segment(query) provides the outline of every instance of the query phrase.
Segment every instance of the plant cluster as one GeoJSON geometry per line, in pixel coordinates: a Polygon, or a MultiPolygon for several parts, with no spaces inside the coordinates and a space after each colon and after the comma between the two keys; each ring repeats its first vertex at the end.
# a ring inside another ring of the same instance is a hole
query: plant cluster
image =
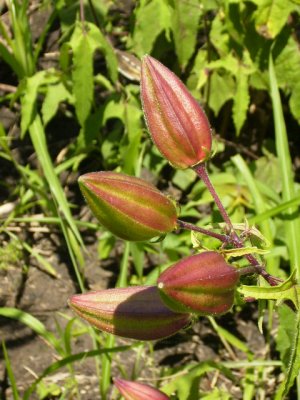
{"type": "MultiPolygon", "coordinates": [[[[269,299],[287,301],[293,309],[298,308],[300,288],[293,276],[285,283],[265,271],[263,263],[255,255],[255,248],[244,245],[249,238],[245,231],[238,235],[207,174],[205,163],[210,158],[212,138],[209,123],[202,109],[177,77],[168,69],[152,57],[146,56],[142,60],[141,95],[144,114],[152,138],[161,153],[175,168],[191,168],[197,173],[209,190],[225,222],[224,232],[220,233],[203,229],[178,219],[175,205],[153,186],[139,178],[112,172],[101,172],[89,173],[79,178],[80,188],[87,202],[103,226],[123,239],[130,241],[145,241],[160,235],[165,235],[178,227],[195,230],[219,240],[222,244],[219,251],[202,251],[198,254],[189,256],[169,267],[159,275],[156,286],[135,286],[81,294],[73,296],[69,302],[74,311],[93,326],[112,334],[139,340],[153,340],[170,336],[187,325],[191,320],[193,314],[215,316],[228,312],[233,306],[235,293],[241,276],[256,273],[261,275],[275,290],[254,286],[241,288],[240,293],[248,295],[249,291],[252,295],[250,300],[261,299],[269,299]],[[251,266],[241,268],[228,264],[228,259],[232,256],[244,256],[251,266]]],[[[122,385],[122,381],[118,381],[117,385],[126,399],[149,399],[148,388],[137,387],[138,394],[135,394],[136,387],[133,382],[122,385]]],[[[293,373],[293,378],[283,386],[282,392],[286,392],[297,375],[297,365],[293,373]]],[[[154,393],[153,398],[160,399],[163,394],[154,393]]]]}

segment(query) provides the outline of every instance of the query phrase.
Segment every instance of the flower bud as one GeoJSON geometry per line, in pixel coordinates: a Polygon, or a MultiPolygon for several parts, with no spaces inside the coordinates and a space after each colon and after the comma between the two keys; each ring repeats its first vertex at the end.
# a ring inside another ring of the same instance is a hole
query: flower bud
{"type": "Polygon", "coordinates": [[[172,201],[155,187],[149,183],[141,179],[123,174],[112,172],[95,172],[83,175],[79,179],[80,188],[88,204],[100,223],[117,236],[123,239],[133,241],[145,241],[157,236],[161,236],[175,229],[176,228],[177,214],[176,208],[172,201]]]}
{"type": "Polygon", "coordinates": [[[204,112],[200,106],[177,76],[157,60],[149,56],[145,56],[142,61],[141,88],[141,98],[146,122],[152,138],[157,147],[162,154],[174,167],[184,169],[199,164],[207,159],[211,150],[211,144],[212,140],[209,122],[204,112]]]}
{"type": "Polygon", "coordinates": [[[143,384],[138,382],[130,381],[118,378],[115,378],[114,381],[115,385],[126,400],[167,400],[170,398],[166,394],[146,384],[143,384]]]}
{"type": "Polygon", "coordinates": [[[193,312],[205,315],[221,314],[229,311],[233,304],[234,298],[234,291],[239,279],[239,274],[235,268],[227,264],[222,255],[216,252],[208,251],[199,254],[190,256],[176,263],[161,274],[158,280],[158,285],[163,301],[173,310],[179,312],[193,312]]]}
{"type": "Polygon", "coordinates": [[[161,299],[157,287],[153,286],[134,286],[136,287],[118,288],[80,294],[74,295],[69,299],[69,304],[76,313],[91,324],[99,329],[112,334],[128,338],[140,340],[153,340],[163,338],[172,335],[187,325],[190,319],[190,315],[186,313],[180,313],[174,312],[167,307],[161,299]]]}

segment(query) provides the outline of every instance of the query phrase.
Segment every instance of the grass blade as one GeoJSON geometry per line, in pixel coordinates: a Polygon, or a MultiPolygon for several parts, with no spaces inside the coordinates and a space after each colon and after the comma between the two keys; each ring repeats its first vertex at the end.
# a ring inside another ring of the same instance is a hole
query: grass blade
{"type": "Polygon", "coordinates": [[[259,223],[274,216],[279,215],[283,212],[292,207],[299,206],[300,204],[300,196],[298,196],[293,199],[285,202],[283,202],[279,205],[272,208],[260,214],[258,214],[252,217],[247,220],[251,223],[259,223]]]}
{"type": "MultiPolygon", "coordinates": [[[[282,195],[283,201],[289,201],[296,197],[296,192],[293,177],[293,167],[289,149],[287,134],[279,91],[277,83],[272,56],[270,52],[269,63],[270,93],[273,107],[273,114],[275,129],[276,149],[280,164],[282,187],[282,195]]],[[[291,207],[286,211],[287,220],[285,221],[286,241],[290,254],[291,269],[296,269],[298,278],[299,281],[300,277],[300,250],[298,240],[300,229],[300,220],[298,211],[296,207],[291,207]]]]}
{"type": "Polygon", "coordinates": [[[131,345],[114,347],[110,348],[98,349],[90,351],[83,352],[75,354],[65,357],[60,360],[55,362],[45,369],[43,372],[33,383],[26,391],[23,397],[23,400],[28,400],[32,398],[31,395],[35,389],[38,383],[45,377],[68,365],[77,361],[81,361],[86,358],[93,357],[103,354],[116,353],[129,350],[136,346],[140,346],[142,343],[136,343],[131,345]]]}
{"type": "Polygon", "coordinates": [[[20,398],[18,392],[15,378],[13,372],[8,355],[5,344],[5,343],[3,340],[2,345],[5,362],[6,367],[8,376],[12,390],[13,398],[15,400],[19,400],[20,398]]]}
{"type": "MultiPolygon", "coordinates": [[[[260,214],[266,212],[265,202],[256,184],[256,182],[249,168],[243,158],[239,155],[235,155],[232,160],[235,165],[240,172],[250,191],[252,196],[255,208],[256,213],[260,214]]],[[[269,220],[262,220],[259,224],[263,236],[267,239],[270,244],[271,249],[273,246],[273,236],[271,226],[269,220]]],[[[267,268],[269,273],[277,275],[277,264],[274,257],[268,257],[267,262],[267,268]]]]}
{"type": "Polygon", "coordinates": [[[69,208],[69,206],[63,190],[56,174],[48,151],[45,134],[40,116],[37,113],[29,129],[29,133],[40,163],[42,167],[50,189],[53,195],[55,202],[58,215],[60,218],[61,225],[67,244],[69,252],[71,258],[78,282],[82,291],[84,290],[83,278],[82,280],[80,269],[83,265],[83,257],[81,253],[81,248],[84,248],[83,242],[79,231],[75,223],[69,208]]]}
{"type": "Polygon", "coordinates": [[[79,243],[83,246],[83,243],[79,232],[74,221],[67,202],[65,195],[58,178],[54,171],[54,169],[48,150],[46,141],[45,134],[41,120],[37,113],[29,129],[31,139],[38,157],[40,163],[42,167],[50,189],[58,205],[59,205],[58,214],[62,214],[62,215],[66,220],[74,233],[79,243]]]}
{"type": "Polygon", "coordinates": [[[58,353],[61,353],[61,346],[59,340],[51,332],[46,329],[45,325],[33,316],[21,310],[14,308],[6,307],[2,307],[0,310],[0,316],[17,320],[27,326],[31,329],[37,334],[45,339],[49,343],[53,346],[58,353]]]}

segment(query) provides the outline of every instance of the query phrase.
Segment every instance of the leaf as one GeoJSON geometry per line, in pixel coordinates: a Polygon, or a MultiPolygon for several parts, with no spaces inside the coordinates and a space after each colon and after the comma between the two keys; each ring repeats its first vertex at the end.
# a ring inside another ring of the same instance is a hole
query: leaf
{"type": "MultiPolygon", "coordinates": [[[[218,370],[230,379],[234,381],[234,377],[230,370],[224,367],[221,363],[217,363],[212,361],[205,361],[207,362],[202,362],[195,366],[190,369],[187,373],[182,376],[180,376],[161,388],[162,391],[168,395],[170,395],[176,392],[177,396],[180,400],[185,400],[190,399],[189,395],[190,395],[192,388],[193,382],[208,372],[215,370],[218,370]]],[[[198,389],[197,391],[197,399],[198,397],[198,389]]]]}
{"type": "Polygon", "coordinates": [[[10,386],[12,390],[12,395],[14,400],[19,400],[20,398],[18,391],[15,377],[13,371],[4,341],[2,343],[2,347],[5,363],[5,365],[7,373],[9,380],[10,386]]]}
{"type": "Polygon", "coordinates": [[[245,247],[234,249],[221,249],[220,252],[222,254],[226,257],[238,257],[243,256],[249,254],[257,254],[264,255],[268,253],[268,250],[261,249],[255,246],[247,246],[249,247],[245,247]]]}
{"type": "Polygon", "coordinates": [[[123,351],[127,351],[133,348],[141,346],[141,342],[125,346],[121,346],[108,348],[103,346],[103,348],[97,348],[96,350],[86,351],[70,355],[66,357],[61,358],[60,360],[56,361],[48,366],[30,386],[26,390],[23,397],[23,400],[28,400],[33,399],[31,395],[40,381],[45,377],[49,375],[66,366],[70,366],[77,361],[82,361],[87,358],[91,357],[95,357],[102,354],[119,353],[123,351]]]}
{"type": "Polygon", "coordinates": [[[229,48],[229,39],[230,39],[228,31],[226,30],[224,16],[224,10],[220,8],[212,22],[211,27],[210,36],[210,40],[212,44],[220,55],[223,56],[230,53],[229,48]]]}
{"type": "MultiPolygon", "coordinates": [[[[284,90],[286,94],[290,94],[290,98],[289,103],[290,109],[295,119],[300,123],[300,84],[299,80],[300,60],[300,51],[297,40],[295,39],[293,35],[289,35],[287,44],[283,48],[274,60],[277,82],[278,86],[284,90]]],[[[275,54],[275,47],[274,52],[275,54]]]]}
{"type": "Polygon", "coordinates": [[[290,33],[289,36],[287,31],[288,38],[283,37],[283,40],[287,42],[280,52],[275,56],[275,52],[276,48],[274,45],[274,58],[275,70],[277,81],[279,86],[286,89],[287,88],[291,91],[293,91],[293,87],[299,83],[300,56],[300,51],[297,40],[290,33]]]}
{"type": "Polygon", "coordinates": [[[280,354],[280,358],[282,361],[284,366],[287,368],[288,366],[289,357],[293,341],[295,334],[295,314],[290,308],[283,304],[278,310],[279,322],[277,335],[275,335],[276,344],[276,348],[280,354]]]}
{"type": "Polygon", "coordinates": [[[141,0],[139,5],[135,10],[135,18],[136,18],[132,40],[133,51],[140,57],[147,53],[151,53],[152,49],[157,38],[162,32],[165,32],[167,39],[170,40],[171,22],[171,8],[166,0],[155,0],[149,1],[145,0],[141,0]]]}
{"type": "Polygon", "coordinates": [[[208,54],[207,56],[207,51],[203,49],[200,49],[197,54],[192,70],[187,81],[187,86],[189,90],[190,90],[194,97],[198,98],[199,96],[199,90],[204,86],[207,81],[208,77],[207,71],[206,69],[208,61],[207,60],[208,54]]]}
{"type": "Polygon", "coordinates": [[[290,109],[294,117],[298,122],[300,125],[300,106],[299,108],[300,100],[300,82],[298,81],[293,87],[291,96],[289,102],[290,109]]]}
{"type": "Polygon", "coordinates": [[[72,215],[64,192],[62,188],[58,178],[53,167],[52,161],[49,154],[47,146],[45,133],[43,127],[40,116],[37,113],[29,129],[32,142],[46,178],[50,189],[53,196],[56,202],[58,215],[60,216],[60,221],[63,226],[67,222],[76,237],[79,244],[83,246],[82,238],[78,229],[75,223],[72,215]],[[61,218],[63,214],[64,218],[61,218]]]}
{"type": "Polygon", "coordinates": [[[123,171],[129,174],[135,174],[136,169],[139,155],[140,143],[142,135],[142,112],[139,104],[136,100],[134,93],[128,92],[127,98],[124,102],[124,111],[123,118],[125,126],[127,136],[126,138],[128,143],[124,146],[120,148],[120,152],[122,156],[123,160],[123,171]]]}
{"type": "Polygon", "coordinates": [[[88,35],[93,52],[98,49],[104,54],[109,74],[110,77],[113,82],[116,82],[118,77],[118,64],[116,55],[112,46],[105,37],[97,26],[91,23],[85,23],[88,31],[88,35]]]}
{"type": "Polygon", "coordinates": [[[239,292],[246,297],[250,297],[254,298],[258,300],[262,299],[269,300],[274,300],[278,303],[288,300],[292,301],[297,309],[299,309],[300,301],[300,286],[296,284],[295,279],[295,273],[293,273],[286,281],[281,284],[277,286],[269,287],[249,286],[245,285],[241,285],[238,289],[239,292]]]}
{"type": "Polygon", "coordinates": [[[8,64],[18,77],[22,77],[23,72],[22,68],[19,64],[17,59],[15,58],[13,53],[11,52],[9,48],[5,46],[1,41],[0,43],[0,54],[3,60],[8,64]]]}
{"type": "Polygon", "coordinates": [[[233,78],[227,71],[223,73],[215,70],[211,76],[211,82],[209,102],[209,106],[214,112],[216,116],[222,107],[226,102],[234,97],[234,88],[235,86],[233,78]]]}
{"type": "Polygon", "coordinates": [[[288,368],[286,372],[286,376],[284,381],[279,390],[276,394],[276,400],[283,399],[289,392],[295,380],[299,374],[300,370],[300,311],[298,311],[295,324],[295,334],[292,342],[290,355],[288,368]]]}
{"type": "Polygon", "coordinates": [[[66,101],[72,104],[73,98],[69,91],[66,88],[62,82],[57,83],[59,84],[48,86],[47,91],[42,107],[41,111],[43,119],[44,126],[46,126],[50,120],[54,117],[57,111],[60,102],[66,101]]]}
{"type": "Polygon", "coordinates": [[[78,121],[82,127],[90,113],[93,99],[94,84],[93,81],[93,49],[91,45],[89,37],[87,34],[79,33],[77,28],[75,31],[73,36],[77,35],[77,40],[72,39],[73,61],[73,69],[72,73],[73,85],[73,91],[75,99],[75,108],[78,121]]]}
{"type": "MultiPolygon", "coordinates": [[[[270,52],[269,63],[270,95],[272,100],[274,124],[275,128],[276,149],[279,160],[280,166],[282,185],[282,197],[284,201],[290,201],[296,196],[296,189],[293,177],[293,166],[290,153],[287,132],[283,112],[280,95],[277,83],[275,71],[272,56],[270,52]]],[[[285,222],[285,230],[286,242],[289,250],[291,265],[291,269],[297,269],[298,279],[300,279],[300,251],[298,241],[298,237],[300,230],[300,218],[296,208],[292,207],[287,210],[285,215],[289,218],[285,222]]]]}
{"type": "Polygon", "coordinates": [[[172,29],[175,45],[176,53],[178,57],[181,68],[184,69],[195,49],[198,30],[199,19],[203,12],[198,0],[191,0],[187,2],[179,0],[176,0],[170,3],[173,3],[174,7],[171,20],[172,22],[172,29]]]}
{"type": "Polygon", "coordinates": [[[56,351],[61,352],[60,342],[56,338],[53,333],[47,330],[44,324],[43,324],[37,319],[30,314],[18,309],[14,308],[4,307],[0,307],[0,316],[17,320],[27,326],[31,329],[36,333],[42,337],[56,349],[56,351]]]}
{"type": "Polygon", "coordinates": [[[236,130],[237,136],[240,134],[240,131],[246,119],[250,100],[248,85],[248,77],[246,73],[245,68],[240,64],[236,77],[236,90],[235,94],[233,98],[234,102],[233,103],[233,119],[236,130]]]}
{"type": "Polygon", "coordinates": [[[25,87],[23,92],[23,96],[21,98],[21,107],[22,105],[21,114],[21,137],[23,138],[31,123],[34,117],[35,113],[35,108],[38,91],[39,87],[44,83],[47,75],[47,71],[39,71],[33,76],[26,79],[25,83],[25,87]]]}
{"type": "Polygon", "coordinates": [[[256,28],[259,33],[269,39],[276,37],[286,23],[289,16],[291,12],[295,9],[295,5],[289,0],[251,0],[258,6],[254,15],[256,28]]]}

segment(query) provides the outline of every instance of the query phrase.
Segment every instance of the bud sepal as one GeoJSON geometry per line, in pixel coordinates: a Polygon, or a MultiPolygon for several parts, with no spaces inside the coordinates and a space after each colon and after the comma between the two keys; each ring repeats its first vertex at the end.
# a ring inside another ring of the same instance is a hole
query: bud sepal
{"type": "Polygon", "coordinates": [[[158,280],[158,286],[163,300],[170,309],[179,312],[192,312],[203,315],[213,315],[222,314],[230,310],[234,301],[234,295],[236,286],[239,280],[239,274],[237,269],[227,263],[222,255],[213,251],[207,251],[196,255],[189,256],[173,265],[161,274],[158,280]]]}
{"type": "Polygon", "coordinates": [[[182,169],[194,166],[205,161],[210,156],[212,141],[211,129],[207,118],[201,107],[176,75],[157,60],[149,56],[144,56],[142,60],[141,89],[141,97],[145,119],[152,139],[161,153],[174,167],[182,169]]]}
{"type": "Polygon", "coordinates": [[[158,236],[163,236],[175,229],[177,224],[177,211],[173,202],[153,185],[139,178],[115,172],[96,172],[83,175],[78,180],[80,188],[89,206],[102,225],[117,236],[125,240],[132,241],[145,241],[158,236]]]}
{"type": "Polygon", "coordinates": [[[150,386],[139,382],[131,381],[119,378],[115,378],[114,383],[115,385],[126,400],[169,400],[169,397],[161,391],[150,386]]]}
{"type": "Polygon", "coordinates": [[[132,286],[134,287],[109,289],[105,290],[74,295],[69,300],[69,305],[77,314],[96,328],[115,335],[138,340],[155,340],[170,336],[186,326],[190,320],[190,315],[187,313],[180,313],[170,310],[161,299],[159,292],[156,286],[132,286]]]}

